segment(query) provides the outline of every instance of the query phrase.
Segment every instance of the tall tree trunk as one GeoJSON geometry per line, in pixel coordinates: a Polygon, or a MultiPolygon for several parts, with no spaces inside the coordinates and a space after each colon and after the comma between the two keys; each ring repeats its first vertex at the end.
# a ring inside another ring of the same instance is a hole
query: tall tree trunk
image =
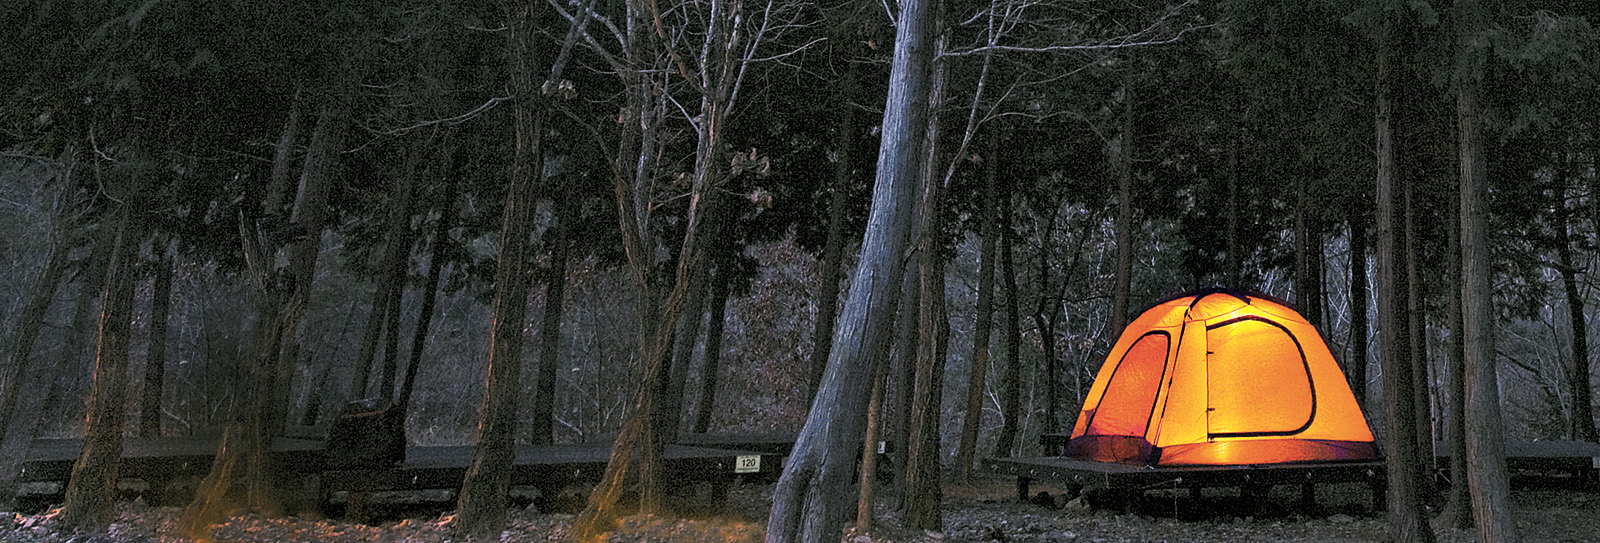
{"type": "Polygon", "coordinates": [[[97,227],[91,253],[88,257],[76,289],[74,307],[71,319],[65,331],[67,339],[60,351],[59,357],[45,402],[46,412],[74,412],[83,403],[76,397],[69,398],[78,379],[82,377],[90,366],[85,364],[84,360],[92,360],[93,353],[89,348],[97,331],[91,326],[100,302],[119,230],[114,226],[102,224],[97,227]]]}
{"type": "MultiPolygon", "coordinates": [[[[373,292],[360,346],[354,365],[354,373],[348,387],[346,398],[351,400],[368,398],[372,372],[383,334],[387,311],[389,307],[389,291],[387,281],[380,279],[373,292]]],[[[318,398],[313,398],[310,403],[320,403],[318,398]]]]}
{"type": "Polygon", "coordinates": [[[1558,258],[1568,309],[1569,323],[1572,335],[1570,376],[1569,381],[1573,406],[1568,435],[1572,439],[1593,442],[1600,441],[1600,433],[1596,429],[1592,404],[1592,391],[1590,386],[1589,355],[1587,332],[1587,321],[1584,311],[1585,301],[1578,288],[1577,269],[1574,262],[1570,232],[1570,214],[1566,202],[1566,178],[1562,179],[1556,202],[1558,258]]]}
{"type": "Polygon", "coordinates": [[[1014,236],[1011,227],[1012,207],[1008,197],[1006,202],[1000,206],[1001,216],[1000,226],[1001,232],[1000,264],[1005,306],[1003,331],[1006,348],[1006,373],[1002,380],[1001,395],[1003,425],[995,445],[995,457],[1008,457],[1013,455],[1020,427],[1021,415],[1021,398],[1022,364],[1020,357],[1021,337],[1019,323],[1016,272],[1012,256],[1014,236]]]}
{"type": "Polygon", "coordinates": [[[1479,97],[1486,59],[1482,34],[1485,30],[1484,16],[1477,0],[1456,0],[1457,101],[1458,145],[1461,187],[1462,282],[1466,409],[1475,415],[1466,419],[1467,477],[1470,485],[1478,542],[1497,543],[1518,540],[1515,522],[1511,515],[1495,359],[1492,272],[1488,225],[1488,183],[1481,130],[1479,97]]]}
{"type": "MultiPolygon", "coordinates": [[[[1418,235],[1414,182],[1407,182],[1402,197],[1405,203],[1405,249],[1406,299],[1409,333],[1408,338],[1414,391],[1411,395],[1414,405],[1416,441],[1422,466],[1417,475],[1419,499],[1425,504],[1437,502],[1438,492],[1433,475],[1438,470],[1432,430],[1431,390],[1426,342],[1426,321],[1423,286],[1418,273],[1417,266],[1421,253],[1418,235]]],[[[1419,175],[1411,179],[1420,179],[1419,175]]]]}
{"type": "Polygon", "coordinates": [[[269,441],[267,405],[271,400],[267,386],[261,385],[273,379],[279,356],[278,346],[284,333],[281,298],[268,257],[271,253],[261,243],[266,241],[254,235],[241,216],[240,237],[246,259],[246,269],[252,288],[251,297],[257,316],[246,378],[233,392],[235,401],[208,473],[197,488],[195,497],[180,514],[178,525],[179,532],[192,539],[210,539],[209,526],[222,520],[234,506],[228,495],[234,487],[236,478],[244,480],[247,505],[270,512],[275,506],[275,498],[267,490],[269,466],[266,452],[269,441]]]}
{"type": "Polygon", "coordinates": [[[670,360],[670,368],[667,374],[669,380],[663,386],[661,439],[668,443],[676,442],[681,427],[685,387],[695,348],[698,342],[704,315],[710,276],[709,266],[700,266],[692,273],[682,312],[677,321],[673,350],[670,360]]]}
{"type": "Polygon", "coordinates": [[[401,413],[402,423],[409,406],[437,302],[446,263],[443,249],[446,245],[449,231],[455,221],[456,208],[454,204],[459,188],[459,181],[454,176],[445,182],[446,188],[442,199],[440,215],[432,234],[432,246],[417,325],[413,332],[405,378],[396,403],[401,413]]]}
{"type": "Polygon", "coordinates": [[[820,283],[817,296],[818,312],[812,335],[812,348],[808,380],[808,399],[815,397],[830,353],[839,303],[839,291],[843,273],[844,222],[846,218],[847,188],[851,182],[854,166],[856,131],[855,108],[850,105],[857,86],[854,63],[848,63],[842,86],[844,108],[840,107],[839,131],[835,146],[837,157],[830,193],[827,236],[823,250],[820,274],[820,283]]]}
{"type": "Polygon", "coordinates": [[[39,422],[43,417],[41,410],[46,394],[21,394],[21,384],[25,382],[41,384],[47,389],[55,377],[53,368],[40,368],[33,359],[33,349],[46,315],[66,274],[70,239],[64,239],[67,228],[58,227],[58,234],[48,260],[44,266],[13,331],[6,362],[0,369],[0,414],[0,511],[15,511],[18,487],[17,480],[39,422]]]}
{"type": "Polygon", "coordinates": [[[393,195],[389,201],[383,270],[382,289],[387,292],[386,328],[387,330],[379,395],[384,404],[389,404],[394,398],[399,365],[398,342],[400,334],[400,309],[407,277],[414,235],[410,227],[413,197],[424,161],[433,154],[434,133],[426,137],[413,137],[411,148],[407,154],[402,174],[394,180],[393,195]]]}
{"type": "Polygon", "coordinates": [[[1295,285],[1297,309],[1311,324],[1321,330],[1323,326],[1323,310],[1321,301],[1323,296],[1322,278],[1324,254],[1320,221],[1316,215],[1319,204],[1311,193],[1310,180],[1303,177],[1296,183],[1297,199],[1295,217],[1296,281],[1295,285]]]}
{"type": "Polygon", "coordinates": [[[1350,296],[1351,304],[1350,353],[1346,365],[1346,374],[1357,401],[1365,409],[1371,411],[1367,403],[1368,378],[1367,371],[1369,346],[1368,337],[1368,286],[1367,249],[1368,237],[1364,212],[1355,211],[1349,220],[1350,238],[1350,296]]]}
{"type": "MultiPolygon", "coordinates": [[[[125,202],[118,205],[113,221],[118,232],[103,288],[95,362],[94,385],[89,398],[83,449],[73,468],[66,490],[61,519],[65,527],[97,532],[105,529],[113,519],[125,417],[123,398],[127,380],[132,312],[133,286],[131,261],[137,257],[137,249],[143,236],[143,205],[136,200],[139,188],[135,187],[125,202]]],[[[139,183],[139,173],[134,173],[134,184],[139,183]]]]}
{"type": "MultiPolygon", "coordinates": [[[[1379,320],[1382,362],[1385,411],[1388,429],[1386,459],[1390,535],[1397,542],[1432,542],[1433,533],[1425,521],[1418,491],[1418,473],[1421,464],[1416,440],[1414,390],[1406,296],[1408,289],[1405,271],[1405,208],[1402,196],[1409,172],[1399,172],[1395,136],[1405,131],[1396,125],[1394,112],[1404,106],[1397,103],[1397,88],[1404,86],[1396,72],[1407,69],[1406,64],[1398,61],[1410,55],[1409,24],[1397,29],[1392,17],[1386,17],[1379,35],[1378,52],[1378,98],[1376,118],[1376,144],[1378,167],[1376,188],[1379,320]]],[[[1410,13],[1403,13],[1401,18],[1410,18],[1410,13]]]]}
{"type": "MultiPolygon", "coordinates": [[[[520,394],[523,338],[530,286],[525,274],[528,248],[533,231],[532,211],[534,191],[540,183],[543,166],[542,145],[543,99],[535,95],[535,85],[525,67],[512,71],[515,90],[515,143],[513,159],[502,216],[501,238],[495,280],[495,293],[488,361],[488,374],[478,428],[477,445],[459,496],[453,532],[476,539],[497,538],[506,525],[506,510],[511,483],[520,394]]],[[[528,54],[528,16],[523,12],[508,24],[515,30],[508,33],[509,51],[515,56],[528,54]]]]}
{"type": "Polygon", "coordinates": [[[542,318],[535,389],[530,416],[533,426],[530,441],[536,444],[554,443],[555,410],[561,335],[560,325],[564,311],[566,281],[572,231],[577,220],[578,211],[570,204],[572,197],[561,191],[566,187],[559,187],[555,208],[557,212],[555,229],[547,234],[551,248],[550,265],[545,277],[544,294],[545,303],[542,318]]]}
{"type": "Polygon", "coordinates": [[[339,165],[345,127],[352,104],[352,89],[342,89],[324,105],[311,137],[290,222],[301,236],[288,247],[288,286],[279,316],[284,320],[278,341],[278,357],[269,380],[264,383],[264,415],[268,433],[280,430],[286,425],[287,397],[291,367],[299,361],[301,323],[307,310],[314,280],[322,232],[328,211],[328,193],[339,165]]]}
{"type": "MultiPolygon", "coordinates": [[[[615,505],[627,481],[635,480],[641,492],[640,510],[653,513],[659,506],[661,454],[667,438],[675,435],[680,406],[667,412],[664,403],[672,399],[658,387],[668,377],[675,322],[682,317],[694,277],[705,266],[709,232],[714,231],[718,192],[728,176],[723,130],[727,118],[734,109],[738,77],[746,60],[734,57],[742,45],[738,3],[717,0],[710,3],[697,87],[701,91],[699,112],[691,121],[698,139],[680,240],[658,240],[656,225],[651,220],[653,172],[642,164],[656,159],[654,146],[643,146],[638,168],[631,179],[620,175],[614,180],[628,266],[641,303],[639,332],[640,388],[613,446],[605,471],[573,525],[574,538],[584,541],[596,540],[616,519],[615,505]],[[658,245],[676,244],[675,269],[668,273],[658,267],[653,248],[658,245]]],[[[631,94],[642,91],[649,96],[648,85],[629,84],[631,94]]],[[[655,97],[656,107],[665,112],[665,95],[655,97]]],[[[645,135],[656,129],[654,122],[640,128],[645,135]]],[[[640,18],[643,12],[629,7],[640,18]]],[[[639,103],[630,97],[630,106],[639,103]]]]}
{"type": "Polygon", "coordinates": [[[1124,57],[1123,86],[1123,104],[1121,133],[1116,141],[1115,153],[1117,182],[1118,213],[1115,224],[1116,250],[1116,263],[1112,307],[1111,330],[1118,334],[1127,325],[1131,291],[1133,228],[1132,186],[1133,182],[1132,157],[1135,144],[1133,130],[1133,105],[1136,57],[1130,52],[1124,57]]]}
{"type": "Polygon", "coordinates": [[[944,373],[948,351],[949,323],[946,308],[943,243],[943,182],[934,174],[943,152],[940,143],[943,122],[942,107],[946,94],[949,63],[938,58],[948,46],[950,31],[944,22],[942,1],[936,9],[935,24],[940,33],[935,45],[935,66],[930,81],[928,121],[923,145],[925,158],[921,166],[922,190],[917,248],[920,302],[917,306],[919,337],[909,422],[910,431],[906,441],[907,459],[903,508],[907,525],[926,530],[940,532],[942,522],[940,507],[942,501],[940,440],[944,373]]]}
{"type": "Polygon", "coordinates": [[[156,250],[157,262],[155,266],[150,315],[149,336],[140,407],[140,435],[144,437],[160,437],[162,425],[162,402],[165,380],[165,366],[170,302],[172,290],[173,268],[176,264],[174,247],[164,241],[156,250]]]}
{"type": "MultiPolygon", "coordinates": [[[[1445,433],[1448,438],[1450,484],[1444,512],[1445,524],[1458,529],[1471,529],[1473,525],[1471,497],[1467,476],[1467,463],[1465,425],[1466,416],[1464,378],[1463,303],[1461,297],[1463,292],[1460,232],[1458,228],[1446,228],[1448,269],[1446,283],[1451,292],[1445,297],[1449,331],[1448,357],[1445,381],[1447,404],[1445,408],[1445,433]]],[[[1449,197],[1449,213],[1447,220],[1459,226],[1461,199],[1449,197]]],[[[1459,184],[1449,187],[1459,195],[1459,184]]]]}
{"type": "Polygon", "coordinates": [[[767,527],[767,543],[830,543],[837,541],[851,511],[850,477],[857,465],[876,355],[882,351],[898,301],[905,250],[910,241],[916,198],[916,163],[926,157],[920,143],[924,128],[932,47],[930,41],[931,6],[922,0],[906,0],[899,3],[899,17],[873,197],[860,258],[835,337],[822,384],[775,492],[767,527]]]}
{"type": "Polygon", "coordinates": [[[988,151],[985,157],[985,175],[981,208],[980,234],[982,238],[972,353],[962,425],[955,463],[957,481],[966,482],[970,480],[975,457],[976,444],[982,421],[989,356],[989,347],[993,318],[992,296],[994,289],[996,233],[998,156],[1000,136],[999,127],[993,127],[990,132],[988,151]]]}
{"type": "MultiPolygon", "coordinates": [[[[886,418],[884,431],[892,448],[889,453],[894,474],[891,491],[894,508],[901,509],[906,495],[906,470],[910,464],[908,443],[910,439],[916,368],[920,337],[920,309],[922,290],[920,286],[921,259],[911,258],[907,260],[901,286],[900,305],[896,323],[897,328],[890,359],[890,364],[885,381],[886,418]]],[[[921,234],[913,233],[913,240],[919,239],[921,234]]]]}
{"type": "Polygon", "coordinates": [[[697,415],[693,431],[697,433],[706,433],[709,429],[712,419],[719,380],[721,350],[729,292],[729,280],[726,276],[729,272],[723,263],[715,272],[716,276],[712,286],[711,298],[706,334],[704,359],[701,366],[700,381],[700,394],[696,411],[697,415]]]}

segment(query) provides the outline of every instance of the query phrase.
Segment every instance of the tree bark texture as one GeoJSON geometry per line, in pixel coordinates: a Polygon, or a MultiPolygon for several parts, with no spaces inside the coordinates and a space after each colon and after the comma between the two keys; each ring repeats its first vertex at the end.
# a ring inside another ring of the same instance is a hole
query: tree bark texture
{"type": "MultiPolygon", "coordinates": [[[[531,217],[533,202],[532,194],[542,179],[542,99],[534,96],[526,77],[514,77],[518,82],[515,116],[516,143],[502,218],[501,235],[495,281],[495,293],[488,360],[488,374],[478,428],[478,438],[473,460],[465,476],[458,502],[453,532],[478,539],[496,538],[506,525],[506,509],[513,465],[519,401],[521,394],[521,360],[530,285],[526,279],[527,253],[534,226],[531,217]]],[[[508,51],[527,55],[526,41],[531,38],[518,31],[510,33],[508,51]]],[[[512,28],[525,30],[525,23],[520,19],[510,22],[512,28]]]]}
{"type": "Polygon", "coordinates": [[[879,467],[880,454],[877,445],[880,441],[882,425],[884,379],[886,372],[885,364],[877,364],[872,377],[872,385],[868,407],[865,435],[862,452],[862,461],[859,473],[859,488],[857,504],[855,531],[859,533],[866,533],[873,530],[875,521],[874,505],[876,500],[876,477],[879,467]]]}
{"type": "Polygon", "coordinates": [[[899,3],[899,21],[883,122],[876,181],[859,263],[835,334],[834,343],[821,386],[775,492],[766,535],[767,543],[832,543],[839,539],[851,509],[850,479],[858,464],[856,457],[861,443],[876,357],[888,334],[898,300],[905,250],[910,241],[916,198],[916,163],[925,156],[921,147],[933,43],[929,40],[932,6],[921,0],[907,0],[899,3]]]}
{"type": "MultiPolygon", "coordinates": [[[[1437,468],[1432,422],[1432,392],[1426,343],[1427,330],[1423,299],[1425,295],[1417,267],[1421,255],[1419,233],[1416,223],[1418,212],[1414,205],[1417,181],[1408,181],[1403,191],[1405,241],[1406,309],[1408,328],[1408,348],[1411,362],[1415,424],[1414,428],[1421,466],[1417,475],[1419,499],[1425,504],[1436,502],[1438,492],[1433,475],[1437,468]]],[[[1420,121],[1413,113],[1403,125],[1420,121]]],[[[1411,169],[1402,166],[1401,171],[1410,176],[1411,169]]],[[[1420,180],[1421,176],[1413,175],[1411,180],[1420,180]]],[[[1407,142],[1414,146],[1417,142],[1407,142]]]]}
{"type": "MultiPolygon", "coordinates": [[[[946,307],[945,284],[945,255],[943,251],[943,181],[934,174],[943,152],[939,142],[943,123],[942,107],[946,94],[949,63],[937,59],[930,80],[928,119],[923,146],[925,158],[921,165],[921,200],[919,207],[918,247],[915,256],[920,262],[917,273],[920,303],[916,305],[918,337],[908,436],[906,443],[907,459],[903,506],[905,522],[913,527],[936,532],[941,530],[941,424],[944,374],[948,350],[950,326],[946,307]]],[[[949,31],[940,12],[936,17],[936,25],[940,30],[934,53],[936,59],[948,47],[949,31]]]]}
{"type": "Polygon", "coordinates": [[[65,527],[90,531],[104,531],[114,517],[114,506],[117,495],[118,469],[122,453],[125,416],[123,400],[127,380],[132,312],[133,286],[131,261],[137,256],[137,248],[143,236],[141,203],[130,201],[119,204],[113,220],[118,233],[109,264],[103,291],[95,360],[94,383],[89,399],[83,449],[73,468],[66,490],[61,519],[65,527]]]}
{"type": "Polygon", "coordinates": [[[1488,182],[1481,128],[1479,95],[1486,61],[1483,12],[1477,0],[1457,0],[1455,4],[1457,28],[1457,111],[1461,201],[1464,366],[1466,410],[1473,415],[1465,421],[1467,456],[1467,477],[1470,487],[1478,541],[1488,543],[1518,541],[1515,521],[1512,516],[1505,462],[1499,391],[1495,359],[1492,255],[1490,249],[1488,182]]]}
{"type": "Polygon", "coordinates": [[[1376,147],[1378,163],[1376,201],[1379,318],[1385,416],[1387,422],[1386,457],[1388,489],[1387,503],[1391,537],[1397,542],[1432,542],[1433,534],[1424,517],[1417,486],[1421,462],[1416,441],[1414,390],[1410,343],[1405,256],[1406,239],[1403,194],[1407,174],[1398,170],[1396,135],[1405,132],[1395,124],[1397,71],[1407,69],[1399,60],[1409,54],[1408,41],[1396,35],[1410,32],[1407,28],[1396,29],[1392,18],[1385,18],[1378,42],[1378,99],[1376,117],[1376,147]]]}

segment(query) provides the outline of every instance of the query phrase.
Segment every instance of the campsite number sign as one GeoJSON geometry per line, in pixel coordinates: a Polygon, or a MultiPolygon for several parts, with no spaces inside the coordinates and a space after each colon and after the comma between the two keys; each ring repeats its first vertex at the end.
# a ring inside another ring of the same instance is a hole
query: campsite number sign
{"type": "Polygon", "coordinates": [[[755,473],[760,471],[760,467],[761,459],[760,455],[737,455],[734,471],[736,473],[755,473]]]}

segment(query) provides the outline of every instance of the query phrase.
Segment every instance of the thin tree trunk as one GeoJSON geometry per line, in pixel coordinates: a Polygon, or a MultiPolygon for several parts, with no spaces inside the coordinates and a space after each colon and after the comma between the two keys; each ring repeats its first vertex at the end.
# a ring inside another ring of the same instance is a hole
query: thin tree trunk
{"type": "Polygon", "coordinates": [[[568,203],[572,197],[565,194],[558,194],[556,206],[557,213],[555,230],[547,234],[551,248],[550,264],[545,279],[545,301],[539,338],[538,362],[535,389],[530,417],[533,426],[530,441],[536,444],[554,443],[555,410],[561,334],[560,326],[564,309],[571,232],[577,220],[577,210],[568,203]]]}
{"type": "Polygon", "coordinates": [[[729,280],[726,276],[729,272],[723,263],[717,271],[711,294],[711,308],[707,324],[704,359],[701,366],[700,381],[700,395],[696,411],[697,416],[693,432],[698,433],[706,433],[709,429],[712,419],[719,379],[721,351],[729,292],[729,280]]]}
{"type": "Polygon", "coordinates": [[[22,382],[41,384],[47,389],[55,377],[54,367],[40,368],[32,355],[35,342],[67,269],[69,240],[58,237],[50,255],[14,328],[6,363],[0,367],[0,386],[5,387],[0,392],[0,474],[0,511],[14,511],[16,507],[17,480],[39,422],[44,416],[39,412],[46,394],[20,394],[22,382]]]}
{"type": "Polygon", "coordinates": [[[418,320],[411,342],[405,380],[400,391],[397,404],[402,413],[402,422],[412,396],[427,338],[429,334],[446,263],[443,249],[448,242],[448,232],[455,222],[456,208],[454,204],[459,188],[459,182],[453,177],[445,182],[446,186],[441,205],[441,212],[432,234],[433,242],[418,320]]]}
{"type": "Polygon", "coordinates": [[[1414,403],[1416,442],[1419,448],[1421,468],[1418,473],[1418,498],[1425,504],[1436,503],[1438,494],[1433,475],[1438,470],[1432,431],[1431,389],[1429,375],[1429,364],[1426,347],[1426,318],[1423,305],[1424,294],[1417,268],[1417,261],[1420,257],[1416,212],[1414,182],[1407,182],[1402,195],[1405,205],[1405,268],[1407,290],[1405,294],[1409,329],[1409,344],[1413,390],[1411,397],[1414,403]]]}
{"type": "Polygon", "coordinates": [[[823,382],[775,491],[767,526],[766,543],[831,543],[837,541],[851,509],[850,475],[855,471],[877,354],[882,352],[898,301],[905,250],[910,241],[916,200],[915,164],[926,156],[920,144],[924,126],[932,48],[930,41],[931,6],[920,0],[905,0],[899,3],[899,15],[874,193],[860,259],[836,334],[823,382]]]}
{"type": "Polygon", "coordinates": [[[1346,363],[1346,371],[1350,385],[1359,404],[1370,412],[1367,402],[1368,377],[1367,372],[1369,344],[1367,253],[1368,236],[1366,226],[1365,214],[1358,211],[1349,219],[1350,237],[1350,289],[1351,309],[1350,354],[1346,363]]]}
{"type": "MultiPolygon", "coordinates": [[[[1447,520],[1444,524],[1459,529],[1471,529],[1473,525],[1470,489],[1467,480],[1467,463],[1465,425],[1466,420],[1464,377],[1463,307],[1461,296],[1463,292],[1460,231],[1456,228],[1447,228],[1448,287],[1450,291],[1446,299],[1446,309],[1450,334],[1448,345],[1448,357],[1445,381],[1447,402],[1445,417],[1445,433],[1448,437],[1450,486],[1443,516],[1447,520]]],[[[1460,198],[1450,198],[1448,222],[1460,224],[1460,198]]],[[[1459,194],[1459,185],[1450,187],[1459,194]]]]}
{"type": "MultiPolygon", "coordinates": [[[[374,289],[359,350],[354,364],[354,371],[346,397],[351,400],[367,398],[373,367],[381,342],[388,306],[389,292],[385,281],[380,280],[374,289]]],[[[310,403],[320,404],[319,398],[313,398],[310,403]]]]}
{"type": "Polygon", "coordinates": [[[1597,432],[1592,405],[1592,391],[1590,387],[1589,354],[1584,299],[1578,288],[1577,268],[1575,267],[1570,232],[1570,215],[1566,202],[1566,179],[1562,178],[1556,202],[1558,258],[1568,309],[1569,322],[1572,337],[1569,385],[1573,404],[1568,434],[1571,439],[1593,442],[1600,441],[1600,432],[1597,432]]]}
{"type": "Polygon", "coordinates": [[[84,360],[92,360],[92,352],[89,347],[96,332],[91,326],[101,298],[118,232],[117,228],[102,224],[96,228],[96,239],[75,293],[76,298],[72,319],[66,329],[67,339],[61,350],[45,403],[46,411],[55,413],[74,412],[82,403],[80,399],[67,397],[75,388],[76,382],[87,373],[89,366],[84,360]]]}
{"type": "Polygon", "coordinates": [[[985,177],[981,207],[981,220],[980,235],[982,239],[974,331],[970,370],[960,438],[955,461],[956,479],[961,482],[969,482],[975,458],[976,444],[982,421],[989,355],[989,347],[993,318],[992,296],[994,289],[996,233],[995,225],[998,201],[997,192],[999,128],[992,128],[990,135],[988,151],[985,162],[985,177]]]}
{"type": "Polygon", "coordinates": [[[1461,217],[1463,289],[1463,325],[1466,409],[1475,415],[1466,419],[1467,475],[1470,486],[1478,541],[1488,543],[1518,541],[1515,521],[1512,517],[1505,461],[1499,392],[1495,365],[1493,287],[1488,225],[1488,183],[1481,129],[1479,97],[1486,57],[1481,40],[1485,25],[1482,10],[1477,0],[1457,0],[1457,74],[1459,78],[1457,94],[1458,147],[1461,184],[1461,217]]]}
{"type": "Polygon", "coordinates": [[[1397,542],[1432,542],[1433,533],[1425,521],[1418,491],[1419,450],[1416,441],[1414,390],[1406,296],[1408,289],[1405,270],[1405,208],[1402,196],[1409,172],[1398,172],[1396,165],[1405,163],[1397,158],[1396,134],[1404,133],[1402,127],[1396,127],[1394,111],[1405,106],[1396,103],[1397,89],[1404,86],[1395,72],[1406,69],[1406,65],[1396,61],[1409,53],[1409,25],[1396,30],[1396,23],[1386,17],[1378,42],[1378,93],[1376,132],[1378,165],[1376,203],[1379,304],[1380,335],[1387,430],[1386,460],[1390,535],[1397,542]]]}
{"type": "Polygon", "coordinates": [[[1000,260],[1005,308],[1003,331],[1005,337],[1007,370],[1002,382],[1001,398],[1003,425],[995,445],[995,457],[1008,457],[1013,455],[1020,429],[1022,365],[1020,357],[1021,337],[1019,323],[1017,285],[1012,253],[1014,234],[1011,230],[1011,205],[1009,201],[1001,206],[1001,237],[1000,260]]]}
{"type": "Polygon", "coordinates": [[[1295,214],[1296,284],[1296,306],[1300,313],[1311,324],[1321,330],[1323,326],[1322,291],[1322,264],[1324,255],[1320,222],[1315,215],[1319,205],[1310,191],[1310,179],[1302,178],[1296,183],[1297,199],[1295,214]]]}
{"type": "MultiPolygon", "coordinates": [[[[387,405],[394,397],[399,364],[398,348],[400,307],[407,275],[410,254],[413,242],[413,234],[410,228],[413,195],[423,160],[432,154],[433,136],[413,138],[403,168],[403,173],[394,180],[389,202],[382,274],[379,288],[385,304],[383,328],[386,330],[382,371],[378,397],[387,405]]],[[[355,384],[365,390],[365,382],[355,384]]]]}
{"type": "Polygon", "coordinates": [[[839,302],[839,291],[843,273],[844,227],[848,188],[853,173],[856,132],[855,108],[848,105],[855,94],[856,78],[854,63],[848,63],[842,86],[845,106],[840,108],[839,133],[835,145],[837,157],[830,194],[827,236],[823,250],[820,273],[821,277],[817,296],[818,314],[813,330],[811,345],[810,374],[808,378],[808,398],[814,398],[821,381],[831,349],[839,302]]]}
{"type": "Polygon", "coordinates": [[[1116,264],[1112,305],[1111,329],[1117,334],[1128,325],[1132,268],[1133,219],[1132,192],[1133,177],[1132,170],[1134,142],[1133,125],[1134,70],[1135,56],[1130,52],[1124,57],[1123,88],[1123,104],[1121,133],[1117,141],[1116,157],[1118,212],[1115,225],[1116,249],[1116,264]]]}
{"type": "Polygon", "coordinates": [[[144,437],[159,437],[162,432],[162,403],[165,380],[165,368],[169,312],[176,255],[169,243],[163,243],[156,251],[157,260],[152,291],[148,345],[140,406],[140,435],[144,437]]]}
{"type": "Polygon", "coordinates": [[[910,463],[908,442],[910,438],[911,416],[914,400],[915,377],[920,331],[920,259],[908,259],[901,287],[900,306],[896,324],[897,330],[885,384],[886,390],[886,433],[891,448],[889,455],[894,473],[890,492],[895,509],[902,509],[906,495],[906,471],[910,463]]]}
{"type": "MultiPolygon", "coordinates": [[[[1228,192],[1227,241],[1226,279],[1229,287],[1248,287],[1241,284],[1243,277],[1241,247],[1239,240],[1239,198],[1238,183],[1239,171],[1238,157],[1239,137],[1236,133],[1229,143],[1227,158],[1227,188],[1228,192]]],[[[1113,332],[1120,334],[1120,329],[1113,332]]]]}
{"type": "Polygon", "coordinates": [[[661,438],[668,443],[676,442],[682,423],[682,408],[688,375],[703,320],[710,276],[709,266],[700,266],[692,273],[684,304],[684,308],[678,319],[667,382],[663,389],[661,438]]]}
{"type": "Polygon", "coordinates": [[[874,529],[875,518],[874,507],[876,492],[876,474],[878,470],[879,452],[877,445],[880,439],[882,423],[884,381],[886,372],[884,364],[878,364],[872,376],[872,386],[868,407],[866,427],[862,453],[862,462],[860,470],[855,531],[860,534],[868,533],[874,529]]]}

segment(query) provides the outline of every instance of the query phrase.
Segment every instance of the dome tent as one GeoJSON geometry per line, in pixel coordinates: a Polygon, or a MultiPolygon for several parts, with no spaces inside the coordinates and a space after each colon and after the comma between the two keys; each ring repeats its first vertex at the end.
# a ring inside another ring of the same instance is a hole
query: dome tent
{"type": "Polygon", "coordinates": [[[1343,374],[1315,328],[1287,305],[1259,294],[1217,289],[1180,295],[1150,308],[1127,326],[1099,371],[1068,442],[1065,454],[1078,459],[1162,466],[1263,464],[1371,460],[1379,456],[1371,432],[1343,374]]]}

